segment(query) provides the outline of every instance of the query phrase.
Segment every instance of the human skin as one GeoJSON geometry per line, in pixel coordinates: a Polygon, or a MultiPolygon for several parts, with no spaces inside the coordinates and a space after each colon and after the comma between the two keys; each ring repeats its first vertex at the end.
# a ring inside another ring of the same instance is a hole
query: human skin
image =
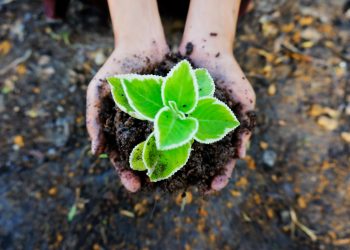
{"type": "MultiPolygon", "coordinates": [[[[207,68],[216,81],[218,87],[225,90],[229,95],[234,103],[241,103],[243,119],[248,119],[247,112],[254,110],[256,97],[253,89],[236,60],[233,54],[233,48],[237,23],[240,1],[238,0],[191,0],[184,33],[182,41],[179,48],[182,54],[186,56],[186,46],[189,42],[193,44],[193,51],[189,56],[193,63],[198,67],[207,68]]],[[[220,190],[225,187],[228,183],[235,165],[235,159],[230,159],[226,166],[224,174],[213,178],[211,185],[211,190],[220,190]]],[[[239,137],[240,141],[240,145],[237,150],[237,155],[241,158],[245,157],[247,146],[252,133],[248,130],[243,130],[239,137]]]]}
{"type": "MultiPolygon", "coordinates": [[[[101,68],[94,77],[89,84],[87,92],[87,119],[86,123],[91,142],[92,153],[98,155],[106,151],[106,139],[103,132],[103,122],[99,116],[104,99],[110,95],[110,88],[105,79],[108,75],[123,74],[139,71],[150,64],[155,64],[162,61],[164,57],[169,51],[165,38],[163,29],[158,11],[156,0],[108,0],[113,29],[115,42],[115,49],[101,68]],[[142,21],[139,20],[142,16],[142,21]]],[[[141,185],[139,177],[134,174],[132,170],[127,169],[119,164],[118,157],[118,152],[115,150],[108,153],[113,166],[115,167],[125,188],[131,192],[135,192],[139,190],[141,185]]]]}
{"type": "MultiPolygon", "coordinates": [[[[110,93],[109,86],[104,79],[109,75],[137,72],[148,65],[160,62],[169,51],[158,12],[156,0],[108,0],[115,39],[115,49],[111,55],[89,84],[87,95],[87,127],[91,140],[92,152],[97,155],[106,151],[105,139],[101,124],[105,122],[100,119],[99,115],[103,101],[110,93]]],[[[232,54],[232,49],[238,13],[239,1],[229,0],[205,0],[191,0],[184,36],[179,50],[184,54],[187,42],[192,42],[195,46],[194,50],[190,57],[197,66],[206,67],[214,77],[222,82],[222,86],[230,93],[234,100],[242,103],[244,111],[253,109],[255,102],[255,95],[248,81],[242,80],[243,74],[232,54]],[[204,48],[202,48],[203,38],[208,36],[210,32],[218,32],[217,39],[208,38],[204,48]],[[216,9],[216,13],[210,13],[212,9],[216,9]],[[224,11],[225,15],[219,15],[220,11],[224,11]],[[219,51],[221,57],[215,57],[219,51]],[[249,100],[242,98],[246,95],[249,100]],[[230,9],[233,13],[228,13],[230,9]],[[246,105],[247,101],[251,104],[246,105]]],[[[113,165],[116,169],[125,188],[131,192],[137,192],[141,186],[139,177],[134,174],[132,170],[127,169],[119,164],[117,151],[112,151],[109,156],[113,165]]],[[[232,158],[227,164],[225,174],[213,178],[211,190],[219,190],[226,186],[233,170],[235,162],[232,158]]],[[[237,151],[241,158],[245,153],[245,145],[237,151]]],[[[245,136],[242,141],[249,139],[250,133],[245,136]]]]}

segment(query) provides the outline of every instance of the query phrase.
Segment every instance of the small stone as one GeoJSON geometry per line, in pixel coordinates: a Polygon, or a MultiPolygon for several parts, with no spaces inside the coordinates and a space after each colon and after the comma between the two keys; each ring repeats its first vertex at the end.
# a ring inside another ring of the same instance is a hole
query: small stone
{"type": "Polygon", "coordinates": [[[60,105],[59,104],[56,108],[58,112],[62,112],[60,113],[64,112],[64,108],[60,105]]]}
{"type": "Polygon", "coordinates": [[[47,79],[55,73],[55,69],[52,67],[48,67],[44,68],[41,72],[41,73],[44,79],[47,79]]]}
{"type": "Polygon", "coordinates": [[[41,66],[47,65],[50,61],[50,57],[46,55],[44,55],[40,57],[38,61],[38,64],[41,66]]]}
{"type": "Polygon", "coordinates": [[[317,124],[323,128],[323,129],[331,131],[335,130],[338,126],[338,121],[335,119],[330,118],[325,116],[321,116],[317,121],[317,124]]]}
{"type": "Polygon", "coordinates": [[[287,210],[285,210],[281,212],[280,215],[281,219],[284,224],[286,224],[290,222],[290,212],[287,210]]]}
{"type": "Polygon", "coordinates": [[[301,32],[301,36],[303,39],[315,42],[319,41],[322,37],[322,36],[316,29],[312,28],[308,28],[306,29],[301,32]]]}
{"type": "Polygon", "coordinates": [[[277,159],[277,155],[275,151],[270,150],[266,150],[263,154],[263,163],[269,167],[273,167],[274,166],[277,159]]]}
{"type": "Polygon", "coordinates": [[[350,132],[342,132],[341,135],[341,137],[345,142],[350,143],[350,132]]]}
{"type": "Polygon", "coordinates": [[[349,116],[350,116],[350,105],[349,103],[345,109],[345,114],[349,116]]]}
{"type": "Polygon", "coordinates": [[[57,152],[54,148],[50,148],[47,152],[47,155],[53,157],[51,156],[55,156],[57,153],[57,152]]]}
{"type": "Polygon", "coordinates": [[[274,96],[276,94],[277,90],[276,85],[275,84],[271,84],[268,88],[268,90],[267,91],[269,96],[274,96]]]}
{"type": "Polygon", "coordinates": [[[100,51],[99,49],[95,55],[94,61],[96,65],[100,66],[101,65],[106,61],[106,57],[101,49],[100,51]]]}

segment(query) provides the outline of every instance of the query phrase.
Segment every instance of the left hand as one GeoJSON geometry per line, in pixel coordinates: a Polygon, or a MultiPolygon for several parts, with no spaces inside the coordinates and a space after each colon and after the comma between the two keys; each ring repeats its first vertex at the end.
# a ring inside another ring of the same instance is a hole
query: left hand
{"type": "Polygon", "coordinates": [[[234,157],[243,158],[245,157],[250,138],[252,134],[251,129],[254,125],[254,122],[250,120],[250,112],[254,110],[256,98],[254,90],[234,57],[232,53],[223,53],[211,52],[200,50],[201,46],[196,47],[196,44],[194,44],[195,49],[189,57],[196,67],[200,67],[207,68],[210,73],[213,77],[216,83],[216,87],[227,92],[233,103],[240,105],[239,113],[236,114],[241,124],[241,126],[237,128],[238,140],[236,143],[237,147],[236,153],[232,157],[232,159],[228,161],[223,175],[215,176],[211,183],[211,191],[218,191],[224,188],[228,183],[235,165],[235,161],[234,157]]]}

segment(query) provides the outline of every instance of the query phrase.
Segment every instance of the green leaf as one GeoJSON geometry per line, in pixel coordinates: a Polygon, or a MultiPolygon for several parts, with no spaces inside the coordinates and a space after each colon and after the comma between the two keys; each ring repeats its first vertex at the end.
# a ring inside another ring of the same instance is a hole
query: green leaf
{"type": "Polygon", "coordinates": [[[161,87],[163,78],[159,76],[149,75],[142,75],[130,74],[123,77],[122,82],[123,89],[126,95],[128,101],[131,107],[139,114],[148,120],[153,121],[158,111],[164,106],[162,101],[161,92],[161,87]]]}
{"type": "Polygon", "coordinates": [[[103,153],[99,155],[99,157],[100,159],[104,159],[108,158],[108,155],[105,153],[103,153]]]}
{"type": "Polygon", "coordinates": [[[195,75],[198,83],[199,93],[199,97],[212,96],[214,95],[215,90],[215,86],[214,81],[210,74],[209,74],[208,70],[201,68],[195,69],[195,75]]]}
{"type": "Polygon", "coordinates": [[[167,150],[176,148],[181,146],[189,142],[193,138],[196,133],[198,129],[198,123],[196,119],[192,118],[182,118],[175,112],[168,107],[163,107],[156,116],[154,126],[155,136],[158,150],[167,150]]]}
{"type": "Polygon", "coordinates": [[[75,203],[70,209],[67,217],[68,221],[71,222],[75,216],[77,212],[77,208],[75,203]]]}
{"type": "Polygon", "coordinates": [[[198,86],[196,78],[191,66],[187,60],[184,60],[179,63],[173,67],[166,77],[162,86],[162,97],[164,105],[169,106],[169,101],[174,101],[181,112],[188,113],[194,110],[197,104],[198,100],[198,86]]]}
{"type": "Polygon", "coordinates": [[[107,81],[110,85],[113,99],[117,106],[124,112],[135,118],[139,119],[144,120],[145,118],[138,114],[130,105],[128,101],[125,93],[122,86],[122,80],[124,76],[125,75],[117,75],[119,76],[115,76],[107,77],[107,81]]]}
{"type": "Polygon", "coordinates": [[[149,176],[151,181],[154,182],[166,179],[182,168],[186,163],[189,158],[191,150],[191,141],[182,146],[172,150],[161,151],[157,149],[155,137],[153,133],[147,138],[145,146],[143,152],[143,159],[148,171],[147,175],[149,176]]]}
{"type": "Polygon", "coordinates": [[[189,115],[195,118],[198,120],[199,126],[198,131],[195,136],[196,140],[202,143],[212,143],[220,140],[227,134],[239,126],[239,122],[233,113],[226,104],[213,97],[206,97],[199,100],[198,104],[194,112],[189,115]]]}
{"type": "Polygon", "coordinates": [[[142,171],[146,170],[146,166],[144,165],[142,157],[144,145],[145,145],[145,141],[144,141],[135,146],[130,155],[129,159],[130,167],[134,170],[138,171],[142,171]]]}

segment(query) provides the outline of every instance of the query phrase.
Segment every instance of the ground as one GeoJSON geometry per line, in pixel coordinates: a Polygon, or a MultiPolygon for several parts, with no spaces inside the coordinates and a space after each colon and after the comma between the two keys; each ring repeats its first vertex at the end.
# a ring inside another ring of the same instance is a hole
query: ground
{"type": "MultiPolygon", "coordinates": [[[[228,187],[219,193],[204,197],[193,190],[187,191],[187,204],[182,206],[181,195],[166,195],[159,193],[144,193],[130,194],[122,187],[114,170],[106,159],[92,156],[85,127],[85,96],[87,84],[112,49],[113,40],[109,25],[99,18],[95,10],[74,0],[66,22],[52,22],[45,19],[40,1],[9,1],[0,2],[0,214],[0,249],[249,249],[350,249],[350,40],[350,16],[344,0],[328,1],[278,1],[272,0],[256,1],[250,13],[240,20],[235,53],[257,94],[258,125],[245,161],[239,161],[228,187]]],[[[166,32],[172,45],[179,41],[184,20],[165,18],[166,32]]]]}

